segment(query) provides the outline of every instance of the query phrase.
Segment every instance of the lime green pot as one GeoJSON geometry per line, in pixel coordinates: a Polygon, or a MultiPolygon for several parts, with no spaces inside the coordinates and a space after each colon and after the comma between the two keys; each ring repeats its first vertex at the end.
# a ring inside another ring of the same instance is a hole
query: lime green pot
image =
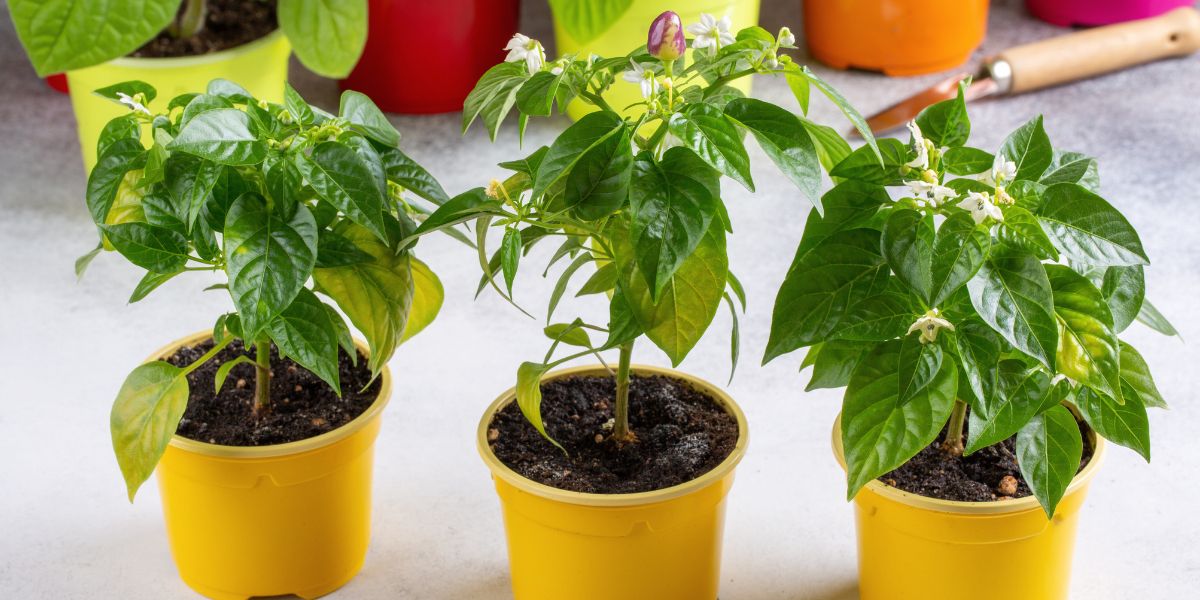
{"type": "MultiPolygon", "coordinates": [[[[557,51],[559,55],[579,54],[585,57],[590,53],[605,57],[621,56],[646,43],[648,30],[653,20],[663,12],[672,10],[678,13],[685,27],[700,21],[700,13],[708,13],[719,19],[728,15],[732,21],[731,32],[735,33],[742,28],[758,24],[760,0],[694,0],[685,2],[662,0],[632,0],[627,9],[608,24],[591,23],[588,27],[568,22],[567,15],[554,13],[554,26],[557,51]]],[[[619,109],[641,101],[639,85],[618,79],[603,96],[610,105],[619,109]]],[[[568,107],[568,115],[574,120],[596,108],[575,99],[568,107]]],[[[744,78],[731,85],[749,95],[750,79],[744,78]]],[[[692,51],[688,50],[689,61],[692,51]]]]}
{"type": "Polygon", "coordinates": [[[183,93],[203,92],[211,79],[222,78],[238,83],[256,97],[272,102],[282,102],[291,45],[281,30],[277,30],[267,36],[238,47],[205,55],[169,58],[120,58],[98,65],[68,72],[67,77],[76,120],[85,169],[90,172],[96,161],[96,143],[103,128],[111,119],[130,112],[128,108],[94,94],[94,90],[128,80],[141,80],[156,88],[158,96],[151,108],[163,109],[168,100],[183,93]]]}

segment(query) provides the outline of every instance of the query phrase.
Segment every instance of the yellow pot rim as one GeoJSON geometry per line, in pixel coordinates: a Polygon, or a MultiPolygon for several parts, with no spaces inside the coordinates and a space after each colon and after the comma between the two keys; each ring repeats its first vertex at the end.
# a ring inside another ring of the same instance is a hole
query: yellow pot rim
{"type": "MultiPolygon", "coordinates": [[[[175,448],[211,457],[243,459],[261,459],[300,454],[331,445],[356,433],[377,417],[388,403],[391,393],[391,376],[388,368],[385,364],[379,376],[381,384],[377,398],[364,412],[347,423],[324,434],[292,442],[263,446],[232,446],[206,443],[175,434],[169,444],[175,448]]],[[[175,341],[157,351],[148,358],[147,362],[166,359],[181,347],[193,345],[212,338],[212,331],[201,331],[175,341]]],[[[356,345],[365,355],[370,351],[362,341],[354,339],[356,345]]]]}
{"type": "MultiPolygon", "coordinates": [[[[500,461],[491,451],[487,438],[489,426],[495,414],[515,400],[515,387],[504,392],[485,411],[477,429],[477,449],[493,475],[522,491],[557,502],[594,507],[626,507],[652,504],[667,501],[690,494],[715,483],[729,475],[745,455],[748,442],[748,429],[744,413],[727,393],[705,380],[672,369],[636,364],[630,367],[634,374],[667,376],[682,380],[717,401],[737,421],[739,436],[736,445],[727,457],[713,469],[697,478],[671,487],[651,491],[625,494],[608,494],[586,493],[564,490],[533,481],[519,474],[500,461]]],[[[551,371],[543,377],[543,381],[573,376],[608,375],[610,371],[601,365],[587,365],[551,371]]]]}
{"type": "MultiPolygon", "coordinates": [[[[1012,500],[980,502],[953,501],[928,497],[904,491],[886,484],[876,479],[867,483],[863,488],[892,501],[920,509],[942,512],[971,515],[994,515],[1014,513],[1032,510],[1042,510],[1038,500],[1032,495],[1012,500]]],[[[1089,483],[1094,477],[1106,453],[1106,441],[1092,430],[1088,432],[1094,448],[1092,459],[1073,479],[1063,496],[1070,495],[1089,483]]],[[[841,438],[841,412],[834,421],[832,433],[832,450],[844,472],[847,468],[841,438]]]]}
{"type": "Polygon", "coordinates": [[[277,27],[274,31],[262,37],[244,44],[215,52],[191,56],[169,57],[120,57],[100,64],[126,68],[147,69],[177,69],[225,61],[239,55],[252,52],[259,48],[276,43],[282,38],[287,38],[281,28],[277,27]]]}

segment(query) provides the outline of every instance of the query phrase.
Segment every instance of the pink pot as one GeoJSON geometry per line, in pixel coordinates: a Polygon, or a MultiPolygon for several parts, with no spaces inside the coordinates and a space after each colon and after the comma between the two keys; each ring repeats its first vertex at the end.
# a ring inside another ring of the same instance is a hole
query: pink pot
{"type": "Polygon", "coordinates": [[[1081,25],[1086,26],[1095,26],[1153,17],[1169,11],[1175,8],[1193,5],[1193,0],[1026,0],[1028,8],[1037,18],[1052,24],[1065,27],[1081,25]]]}

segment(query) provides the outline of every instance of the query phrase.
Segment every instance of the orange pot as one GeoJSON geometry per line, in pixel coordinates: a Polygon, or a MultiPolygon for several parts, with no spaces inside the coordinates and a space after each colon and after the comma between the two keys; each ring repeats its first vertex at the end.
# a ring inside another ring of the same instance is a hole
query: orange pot
{"type": "Polygon", "coordinates": [[[987,22],[988,0],[809,0],[804,3],[804,16],[807,44],[812,55],[825,64],[840,69],[855,68],[879,71],[891,76],[915,75],[946,70],[965,63],[984,38],[987,22]]]}

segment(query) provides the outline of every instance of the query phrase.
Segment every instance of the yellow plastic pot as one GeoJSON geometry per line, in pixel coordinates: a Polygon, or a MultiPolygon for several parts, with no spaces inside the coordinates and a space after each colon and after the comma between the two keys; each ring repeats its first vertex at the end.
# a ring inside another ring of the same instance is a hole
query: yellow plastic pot
{"type": "MultiPolygon", "coordinates": [[[[373,452],[382,412],[390,396],[390,373],[384,368],[378,398],[363,414],[333,431],[301,441],[261,447],[216,446],[175,435],[158,466],[157,476],[170,548],[182,579],[187,585],[204,596],[219,600],[243,600],[251,597],[293,594],[308,599],[325,595],[345,584],[360,571],[369,543],[373,452]]],[[[153,360],[172,355],[179,346],[197,344],[212,335],[203,333],[176,342],[155,354],[153,360]]]]}
{"type": "MultiPolygon", "coordinates": [[[[733,483],[734,469],[745,453],[748,435],[744,414],[729,396],[713,385],[678,371],[647,366],[633,366],[633,372],[642,375],[662,375],[680,379],[719,402],[738,423],[739,439],[732,453],[713,470],[689,482],[661,490],[630,494],[589,494],[561,490],[526,479],[500,462],[491,451],[486,435],[495,413],[516,399],[513,389],[506,391],[485,411],[477,433],[478,450],[491,472],[501,502],[506,530],[514,600],[714,600],[718,592],[726,494],[733,483]]],[[[545,380],[574,376],[609,376],[602,365],[563,369],[546,375],[545,380]]]]}
{"type": "MultiPolygon", "coordinates": [[[[1095,451],[1088,465],[1074,478],[1050,521],[1034,497],[992,502],[959,502],[931,498],[905,492],[876,480],[867,484],[854,499],[858,535],[859,591],[861,600],[924,600],[948,598],[969,598],[973,600],[1067,600],[1078,515],[1089,485],[1104,458],[1105,441],[1093,432],[1089,434],[1095,451]]],[[[833,427],[833,449],[839,463],[845,468],[839,416],[833,427]]]]}
{"type": "MultiPolygon", "coordinates": [[[[646,44],[648,31],[653,20],[663,12],[673,10],[679,14],[685,27],[699,21],[701,12],[710,14],[718,19],[728,15],[732,21],[731,32],[735,34],[739,29],[758,24],[760,0],[697,0],[686,2],[674,2],[666,0],[636,0],[625,11],[609,28],[592,40],[575,40],[555,17],[554,24],[556,47],[559,55],[578,54],[585,57],[590,53],[605,57],[623,56],[638,47],[646,44]]],[[[619,110],[642,100],[639,84],[624,82],[619,76],[603,97],[610,105],[619,110]]],[[[568,104],[568,115],[573,119],[577,119],[596,108],[577,99],[568,104]]],[[[749,95],[751,79],[743,78],[730,85],[749,95]]],[[[692,51],[688,49],[688,60],[691,60],[692,51]]]]}
{"type": "Polygon", "coordinates": [[[280,29],[264,37],[238,47],[205,55],[167,58],[120,58],[102,64],[67,72],[71,100],[76,117],[85,169],[90,172],[96,161],[96,143],[103,128],[113,118],[130,112],[128,108],[93,94],[94,90],[128,80],[141,80],[157,88],[157,97],[151,108],[164,109],[169,99],[184,93],[203,92],[211,79],[222,78],[238,83],[258,98],[271,102],[282,102],[291,45],[280,29]]]}

